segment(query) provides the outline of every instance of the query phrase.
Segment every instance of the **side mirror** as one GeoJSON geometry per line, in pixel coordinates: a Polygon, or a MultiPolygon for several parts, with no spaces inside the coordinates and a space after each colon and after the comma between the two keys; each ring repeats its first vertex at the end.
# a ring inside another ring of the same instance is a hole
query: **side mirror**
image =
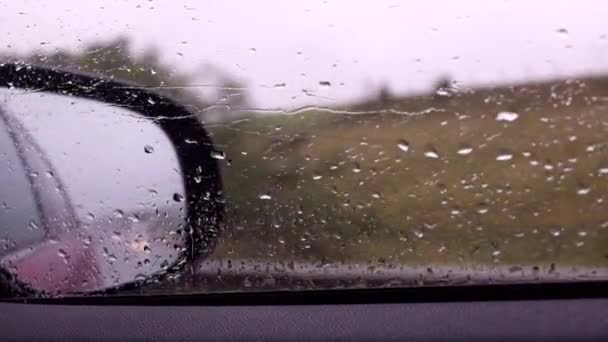
{"type": "Polygon", "coordinates": [[[17,64],[1,64],[0,70],[0,287],[13,292],[31,295],[58,295],[91,293],[136,286],[182,276],[189,270],[188,266],[212,252],[222,221],[223,205],[221,180],[213,145],[202,124],[187,110],[168,98],[134,85],[86,75],[17,64]]]}

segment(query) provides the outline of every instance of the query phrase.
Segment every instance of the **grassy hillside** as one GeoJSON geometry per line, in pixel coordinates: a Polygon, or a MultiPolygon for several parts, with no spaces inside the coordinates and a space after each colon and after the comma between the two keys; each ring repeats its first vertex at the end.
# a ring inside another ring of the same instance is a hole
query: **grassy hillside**
{"type": "Polygon", "coordinates": [[[350,260],[413,264],[443,263],[456,264],[535,264],[552,263],[599,266],[608,264],[608,79],[588,78],[462,91],[446,96],[436,94],[354,104],[340,108],[308,110],[289,115],[283,114],[250,115],[248,119],[209,128],[217,145],[227,153],[223,169],[228,207],[227,227],[215,258],[259,258],[281,260],[292,259],[328,262],[350,260]]]}

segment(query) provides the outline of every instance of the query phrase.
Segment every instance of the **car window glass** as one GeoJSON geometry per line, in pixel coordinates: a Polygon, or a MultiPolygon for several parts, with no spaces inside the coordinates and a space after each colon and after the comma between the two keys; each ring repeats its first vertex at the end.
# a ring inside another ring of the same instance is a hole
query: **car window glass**
{"type": "MultiPolygon", "coordinates": [[[[270,1],[266,4],[237,1],[90,1],[62,0],[47,4],[8,2],[0,5],[0,17],[9,27],[1,34],[0,60],[21,65],[32,64],[130,82],[134,88],[167,96],[186,108],[202,124],[213,142],[210,155],[220,166],[225,214],[211,253],[192,266],[194,276],[174,284],[160,284],[158,291],[170,293],[344,288],[604,279],[608,277],[608,147],[608,63],[608,26],[605,19],[608,3],[597,0],[580,4],[574,1],[447,2],[443,1],[270,1]]],[[[141,188],[122,197],[104,186],[99,193],[79,192],[88,201],[97,201],[100,192],[117,203],[145,201],[148,189],[160,187],[169,179],[157,174],[141,180],[141,188]]],[[[36,90],[23,97],[25,107],[35,108],[36,90]]],[[[95,159],[93,146],[81,151],[86,158],[95,159]]],[[[96,178],[106,179],[116,172],[103,169],[96,178]]],[[[46,130],[47,140],[54,141],[53,129],[46,130]]],[[[131,152],[141,158],[142,147],[131,152]]],[[[116,155],[117,163],[130,158],[116,155]]]]}

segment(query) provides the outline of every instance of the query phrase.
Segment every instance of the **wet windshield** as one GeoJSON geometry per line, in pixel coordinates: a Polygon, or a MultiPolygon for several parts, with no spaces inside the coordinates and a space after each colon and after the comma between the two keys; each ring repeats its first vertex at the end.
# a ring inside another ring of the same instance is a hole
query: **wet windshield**
{"type": "MultiPolygon", "coordinates": [[[[62,0],[47,3],[7,2],[0,4],[1,33],[0,60],[89,73],[127,81],[175,99],[197,118],[213,142],[212,157],[220,167],[225,208],[221,229],[210,253],[196,262],[194,276],[157,286],[154,291],[181,292],[280,290],[454,284],[598,279],[608,277],[608,119],[608,26],[605,22],[606,2],[591,1],[582,6],[573,1],[448,2],[348,1],[274,1],[266,3],[234,1],[82,1],[62,0]]],[[[138,147],[136,153],[155,154],[154,146],[138,147]]],[[[183,195],[169,191],[168,201],[181,202],[183,195]]],[[[115,172],[122,172],[117,158],[115,172]]],[[[94,201],[98,194],[87,194],[94,201]]]]}

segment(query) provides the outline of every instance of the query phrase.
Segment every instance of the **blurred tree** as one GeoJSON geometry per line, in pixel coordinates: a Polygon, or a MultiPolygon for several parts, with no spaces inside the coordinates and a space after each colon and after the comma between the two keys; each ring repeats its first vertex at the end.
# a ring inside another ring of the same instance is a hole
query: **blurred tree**
{"type": "MultiPolygon", "coordinates": [[[[132,53],[131,43],[128,38],[120,36],[111,40],[90,43],[83,50],[73,52],[62,50],[57,50],[53,53],[43,52],[35,52],[20,56],[6,54],[0,55],[0,62],[19,62],[28,63],[71,71],[91,73],[121,80],[129,81],[142,86],[153,88],[162,94],[170,96],[186,106],[202,120],[223,121],[231,119],[240,114],[236,111],[230,110],[223,111],[219,116],[215,111],[211,116],[209,109],[218,104],[226,105],[229,109],[233,107],[231,101],[235,101],[239,108],[244,108],[245,96],[228,96],[224,93],[218,93],[210,99],[195,89],[195,79],[204,76],[196,73],[183,73],[160,61],[158,49],[154,48],[149,48],[141,54],[132,53]]],[[[222,84],[219,88],[237,88],[242,95],[244,88],[233,78],[225,75],[222,80],[228,83],[222,84]]]]}
{"type": "Polygon", "coordinates": [[[378,92],[378,96],[377,101],[384,103],[390,101],[393,97],[392,93],[388,85],[387,84],[383,84],[380,88],[378,92]]]}

